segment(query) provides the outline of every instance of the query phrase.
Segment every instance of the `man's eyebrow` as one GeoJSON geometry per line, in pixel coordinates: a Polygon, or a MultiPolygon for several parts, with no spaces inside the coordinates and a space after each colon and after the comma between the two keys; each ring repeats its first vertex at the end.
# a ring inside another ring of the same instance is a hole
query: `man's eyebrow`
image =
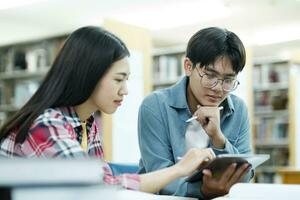
{"type": "Polygon", "coordinates": [[[226,77],[230,77],[228,76],[233,77],[237,75],[234,73],[221,74],[217,71],[212,68],[208,67],[205,67],[205,70],[216,74],[219,75],[225,76],[226,77]]]}

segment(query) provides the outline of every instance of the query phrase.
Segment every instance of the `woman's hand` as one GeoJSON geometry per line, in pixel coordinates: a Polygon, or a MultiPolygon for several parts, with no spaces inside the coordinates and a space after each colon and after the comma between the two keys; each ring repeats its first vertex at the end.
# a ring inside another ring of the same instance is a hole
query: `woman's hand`
{"type": "Polygon", "coordinates": [[[191,148],[178,163],[173,166],[176,167],[180,177],[187,176],[193,173],[199,166],[205,162],[206,162],[215,158],[215,155],[212,149],[210,148],[203,149],[191,148]]]}
{"type": "Polygon", "coordinates": [[[203,162],[208,161],[215,158],[215,155],[211,148],[203,149],[198,149],[194,148],[190,149],[178,163],[172,166],[152,172],[143,174],[140,175],[140,190],[146,192],[154,193],[160,190],[168,184],[173,181],[181,177],[188,176],[198,168],[203,162]]]}

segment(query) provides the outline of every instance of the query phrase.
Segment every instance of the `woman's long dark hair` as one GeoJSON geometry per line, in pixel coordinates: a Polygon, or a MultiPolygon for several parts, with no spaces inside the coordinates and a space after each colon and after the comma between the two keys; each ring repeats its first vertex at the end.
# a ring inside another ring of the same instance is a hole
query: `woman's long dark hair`
{"type": "Polygon", "coordinates": [[[22,143],[26,138],[30,127],[34,121],[45,109],[66,106],[76,106],[86,101],[91,95],[97,83],[106,73],[113,63],[129,55],[129,51],[123,42],[117,37],[111,33],[101,28],[92,26],[88,26],[79,29],[73,32],[68,38],[54,61],[52,66],[41,85],[37,91],[26,104],[3,125],[0,131],[0,140],[8,136],[13,131],[17,131],[16,143],[22,143]]]}

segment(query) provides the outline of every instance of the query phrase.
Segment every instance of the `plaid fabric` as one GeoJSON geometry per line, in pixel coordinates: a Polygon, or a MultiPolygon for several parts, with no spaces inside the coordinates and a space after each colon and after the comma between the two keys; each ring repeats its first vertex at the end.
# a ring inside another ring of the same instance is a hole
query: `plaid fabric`
{"type": "MultiPolygon", "coordinates": [[[[104,155],[101,143],[100,132],[93,115],[88,119],[86,124],[88,137],[88,148],[87,153],[80,147],[83,132],[80,120],[73,107],[62,107],[64,108],[47,109],[35,120],[29,131],[28,137],[26,139],[22,144],[15,144],[16,132],[11,133],[7,138],[3,139],[0,143],[0,156],[11,157],[20,157],[34,158],[38,157],[55,158],[61,157],[66,158],[96,157],[103,159],[104,155]]],[[[138,174],[124,174],[120,176],[114,177],[108,164],[106,162],[103,168],[105,174],[104,178],[104,182],[108,184],[118,184],[128,189],[138,190],[140,181],[138,174]]]]}

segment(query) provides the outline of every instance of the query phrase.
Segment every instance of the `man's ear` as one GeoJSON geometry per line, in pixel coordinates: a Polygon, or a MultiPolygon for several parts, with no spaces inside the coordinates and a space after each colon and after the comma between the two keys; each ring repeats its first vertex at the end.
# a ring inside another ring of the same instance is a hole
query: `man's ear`
{"type": "Polygon", "coordinates": [[[184,60],[184,66],[185,74],[186,76],[190,76],[191,75],[193,70],[192,63],[188,57],[185,57],[184,60]]]}

